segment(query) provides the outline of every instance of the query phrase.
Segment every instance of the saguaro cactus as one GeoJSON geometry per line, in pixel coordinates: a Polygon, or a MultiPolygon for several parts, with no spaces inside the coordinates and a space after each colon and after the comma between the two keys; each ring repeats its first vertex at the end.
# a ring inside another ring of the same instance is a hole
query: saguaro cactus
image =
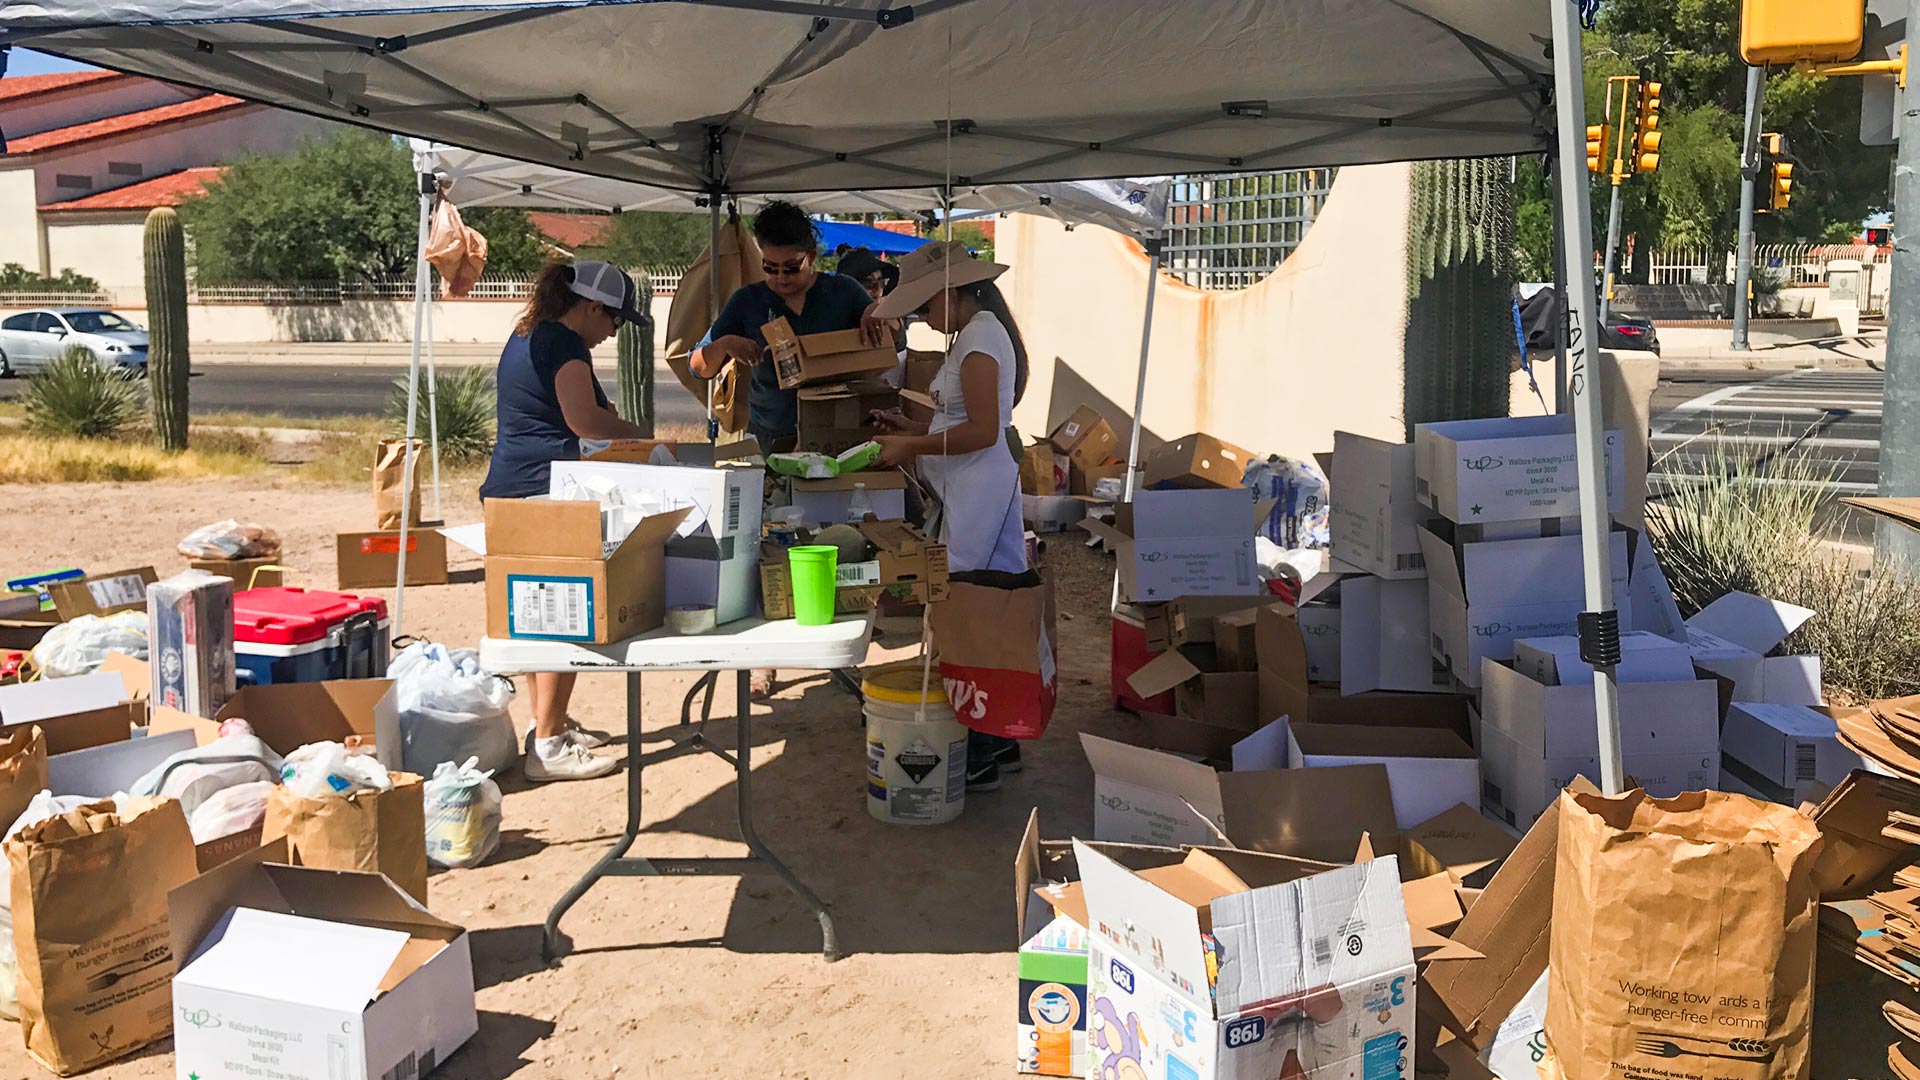
{"type": "MultiPolygon", "coordinates": [[[[618,411],[622,418],[643,428],[651,438],[654,430],[654,347],[651,324],[627,323],[617,335],[618,361],[618,411]]],[[[646,273],[635,274],[638,308],[650,311],[651,289],[646,273]]]]}
{"type": "Polygon", "coordinates": [[[1415,424],[1508,415],[1510,405],[1510,377],[1517,351],[1512,312],[1514,274],[1514,197],[1508,162],[1503,159],[1421,162],[1412,166],[1407,265],[1408,317],[1405,335],[1404,406],[1409,440],[1415,424]]]}
{"type": "Polygon", "coordinates": [[[155,432],[163,449],[184,451],[188,442],[189,367],[184,234],[178,214],[172,208],[160,207],[149,212],[144,231],[145,285],[150,336],[148,367],[155,432]]]}

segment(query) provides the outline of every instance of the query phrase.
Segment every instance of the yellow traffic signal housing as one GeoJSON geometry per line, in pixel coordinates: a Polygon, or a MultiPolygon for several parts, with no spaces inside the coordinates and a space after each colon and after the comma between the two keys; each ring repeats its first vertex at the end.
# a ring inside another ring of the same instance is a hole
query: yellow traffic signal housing
{"type": "Polygon", "coordinates": [[[1793,180],[1794,164],[1781,161],[1773,164],[1773,172],[1770,208],[1775,211],[1783,211],[1789,208],[1793,180]]]}
{"type": "Polygon", "coordinates": [[[1605,155],[1608,138],[1608,124],[1588,125],[1586,132],[1587,167],[1591,173],[1600,174],[1606,171],[1605,155]]]}
{"type": "Polygon", "coordinates": [[[1864,44],[1865,0],[1745,0],[1741,7],[1740,48],[1743,61],[1751,65],[1850,60],[1859,54],[1864,44]]]}
{"type": "Polygon", "coordinates": [[[1634,138],[1632,169],[1639,174],[1653,172],[1659,164],[1659,148],[1662,136],[1658,129],[1663,84],[1649,80],[1640,82],[1639,105],[1636,116],[1636,130],[1634,138]]]}

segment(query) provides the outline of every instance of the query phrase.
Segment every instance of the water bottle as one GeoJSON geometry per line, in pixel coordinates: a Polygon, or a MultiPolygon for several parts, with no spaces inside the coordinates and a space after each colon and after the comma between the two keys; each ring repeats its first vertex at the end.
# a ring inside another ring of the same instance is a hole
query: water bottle
{"type": "Polygon", "coordinates": [[[864,482],[856,482],[850,498],[847,522],[853,524],[862,523],[874,510],[867,494],[864,482]]]}

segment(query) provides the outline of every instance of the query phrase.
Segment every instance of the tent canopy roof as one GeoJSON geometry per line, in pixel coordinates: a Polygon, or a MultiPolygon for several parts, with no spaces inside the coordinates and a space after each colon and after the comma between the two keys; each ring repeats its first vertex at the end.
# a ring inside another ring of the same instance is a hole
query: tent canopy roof
{"type": "Polygon", "coordinates": [[[5,40],[108,67],[188,83],[411,135],[653,187],[739,194],[983,186],[1019,182],[1228,171],[1542,151],[1549,23],[1543,0],[923,0],[647,0],[554,3],[481,0],[0,0],[5,40]]]}

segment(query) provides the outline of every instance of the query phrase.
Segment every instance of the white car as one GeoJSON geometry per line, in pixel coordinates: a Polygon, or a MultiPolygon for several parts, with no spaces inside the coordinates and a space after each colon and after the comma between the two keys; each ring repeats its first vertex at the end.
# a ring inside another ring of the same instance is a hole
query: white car
{"type": "Polygon", "coordinates": [[[43,309],[19,313],[0,321],[0,378],[41,370],[66,348],[78,345],[88,348],[96,359],[131,376],[144,375],[148,360],[149,332],[115,312],[98,309],[43,309]]]}

